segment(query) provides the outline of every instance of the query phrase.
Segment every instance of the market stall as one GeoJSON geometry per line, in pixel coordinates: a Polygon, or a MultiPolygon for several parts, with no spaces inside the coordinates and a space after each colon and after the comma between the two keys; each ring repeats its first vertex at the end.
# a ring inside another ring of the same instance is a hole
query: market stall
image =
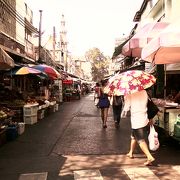
{"type": "Polygon", "coordinates": [[[167,132],[169,136],[173,136],[171,137],[178,139],[180,142],[180,136],[179,131],[180,133],[180,127],[175,125],[179,124],[178,119],[180,115],[180,104],[170,101],[162,99],[152,98],[154,103],[158,106],[159,110],[160,110],[157,116],[153,117],[155,118],[153,119],[156,124],[157,125],[161,128],[165,130],[165,132],[167,132]],[[176,126],[176,130],[175,132],[175,128],[176,126]]]}

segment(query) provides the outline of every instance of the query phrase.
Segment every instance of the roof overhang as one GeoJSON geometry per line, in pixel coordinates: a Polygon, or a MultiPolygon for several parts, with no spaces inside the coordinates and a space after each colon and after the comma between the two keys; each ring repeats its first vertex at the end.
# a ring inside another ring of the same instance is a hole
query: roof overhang
{"type": "Polygon", "coordinates": [[[0,46],[0,70],[7,70],[13,68],[15,65],[14,61],[0,46]]]}

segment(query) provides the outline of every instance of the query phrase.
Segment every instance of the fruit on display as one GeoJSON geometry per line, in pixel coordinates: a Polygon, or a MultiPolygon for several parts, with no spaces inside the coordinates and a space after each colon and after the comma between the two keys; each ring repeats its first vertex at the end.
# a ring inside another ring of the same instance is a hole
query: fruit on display
{"type": "Polygon", "coordinates": [[[0,110],[0,119],[4,119],[7,118],[7,115],[4,111],[0,110]]]}
{"type": "Polygon", "coordinates": [[[37,102],[38,101],[34,98],[32,98],[28,97],[26,101],[26,104],[36,104],[37,102]]]}
{"type": "Polygon", "coordinates": [[[15,112],[14,114],[14,111],[6,107],[0,107],[0,118],[4,118],[3,119],[5,118],[14,116],[15,112]]]}

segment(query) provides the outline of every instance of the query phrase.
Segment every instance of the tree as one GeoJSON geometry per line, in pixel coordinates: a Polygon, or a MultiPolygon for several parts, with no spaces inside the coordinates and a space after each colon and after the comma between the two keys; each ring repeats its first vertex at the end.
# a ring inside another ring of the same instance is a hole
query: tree
{"type": "Polygon", "coordinates": [[[102,52],[97,48],[93,48],[89,50],[85,53],[85,56],[86,60],[90,62],[92,67],[91,69],[92,73],[92,77],[93,81],[96,81],[97,82],[103,79],[104,79],[105,75],[109,74],[108,73],[109,63],[109,58],[104,56],[102,52]]]}

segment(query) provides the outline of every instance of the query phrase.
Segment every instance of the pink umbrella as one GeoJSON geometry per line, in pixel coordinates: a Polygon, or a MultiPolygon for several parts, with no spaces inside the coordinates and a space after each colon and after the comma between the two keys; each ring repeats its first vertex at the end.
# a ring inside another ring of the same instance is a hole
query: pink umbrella
{"type": "Polygon", "coordinates": [[[164,31],[160,33],[157,37],[152,40],[143,48],[141,58],[146,61],[155,63],[156,64],[167,64],[180,63],[180,22],[178,21],[176,21],[168,26],[168,27],[164,29],[164,31]]]}
{"type": "Polygon", "coordinates": [[[146,89],[150,87],[156,82],[156,78],[152,75],[146,72],[138,70],[131,70],[115,75],[114,77],[110,78],[105,88],[104,87],[104,92],[108,94],[111,94],[119,96],[120,95],[125,95],[130,94],[146,89]]]}
{"type": "Polygon", "coordinates": [[[141,28],[139,30],[123,47],[122,50],[122,54],[126,56],[139,57],[140,59],[141,55],[141,52],[143,47],[162,31],[164,29],[170,24],[166,22],[153,22],[145,25],[141,28]]]}

